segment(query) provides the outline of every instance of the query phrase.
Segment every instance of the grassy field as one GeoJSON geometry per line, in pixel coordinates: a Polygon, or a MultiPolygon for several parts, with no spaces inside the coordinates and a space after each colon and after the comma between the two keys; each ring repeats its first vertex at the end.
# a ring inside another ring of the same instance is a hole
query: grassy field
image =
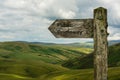
{"type": "MultiPolygon", "coordinates": [[[[73,59],[70,59],[63,63],[62,65],[69,68],[76,69],[91,68],[93,68],[93,53],[89,54],[87,56],[81,57],[77,57],[73,59]]],[[[110,46],[109,47],[108,62],[109,67],[120,67],[120,43],[110,46]]]]}
{"type": "MultiPolygon", "coordinates": [[[[29,61],[25,60],[27,61],[8,60],[0,59],[0,80],[93,80],[93,69],[83,69],[75,70],[69,69],[62,67],[59,65],[55,65],[39,61],[29,61]]],[[[120,80],[120,67],[112,67],[114,68],[109,68],[108,76],[108,80],[120,80]]]]}
{"type": "MultiPolygon", "coordinates": [[[[85,55],[87,57],[88,53],[92,52],[93,50],[88,48],[84,48],[58,45],[47,46],[34,44],[19,42],[7,42],[3,43],[0,43],[0,80],[93,80],[93,69],[77,69],[75,70],[66,68],[61,66],[61,63],[69,59],[74,60],[74,58],[79,56],[83,59],[85,55]]],[[[120,67],[113,67],[109,68],[108,76],[108,80],[120,80],[120,67]]],[[[111,47],[113,51],[117,49],[119,53],[119,48],[114,48],[117,47],[118,47],[118,45],[114,45],[116,46],[111,47]]],[[[116,61],[115,56],[113,60],[116,61]]],[[[88,61],[91,60],[87,58],[87,62],[88,61]]],[[[84,63],[84,60],[81,62],[84,63]]],[[[82,64],[80,65],[84,65],[84,66],[86,65],[82,64]]],[[[87,64],[86,66],[88,66],[87,64]]],[[[119,55],[118,56],[119,58],[119,55]]]]}
{"type": "Polygon", "coordinates": [[[46,63],[42,61],[32,60],[24,60],[8,59],[0,59],[0,80],[9,80],[10,77],[12,80],[14,80],[14,78],[18,80],[21,79],[26,79],[24,80],[29,79],[27,80],[32,79],[36,79],[43,75],[45,75],[53,72],[60,71],[69,70],[65,68],[58,65],[54,65],[49,63],[46,63]]]}
{"type": "MultiPolygon", "coordinates": [[[[93,69],[83,69],[79,70],[71,70],[60,72],[53,73],[46,76],[43,80],[93,80],[93,69]]],[[[108,75],[108,80],[120,80],[120,75],[119,77],[120,73],[120,67],[115,67],[113,68],[109,68],[108,75]]]]}
{"type": "Polygon", "coordinates": [[[21,42],[3,42],[5,43],[0,43],[0,56],[1,58],[12,59],[10,58],[14,59],[12,58],[17,59],[24,59],[31,60],[31,59],[44,61],[45,62],[54,64],[58,64],[64,61],[65,60],[71,59],[77,57],[77,56],[81,56],[85,55],[93,50],[91,49],[85,48],[81,48],[65,46],[49,46],[33,44],[21,42]]]}

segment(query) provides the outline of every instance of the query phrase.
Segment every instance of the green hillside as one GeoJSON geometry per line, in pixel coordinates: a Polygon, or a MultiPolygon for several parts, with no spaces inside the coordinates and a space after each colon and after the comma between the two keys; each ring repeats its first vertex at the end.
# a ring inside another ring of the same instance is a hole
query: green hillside
{"type": "MultiPolygon", "coordinates": [[[[0,59],[0,80],[93,80],[93,69],[89,69],[73,70],[67,69],[60,66],[47,63],[39,61],[35,62],[37,61],[25,61],[10,59],[12,60],[0,59]]],[[[113,67],[115,68],[110,68],[109,71],[109,75],[108,79],[111,80],[119,80],[120,78],[120,67],[113,67]]]]}
{"type": "MultiPolygon", "coordinates": [[[[82,67],[92,66],[92,61],[89,66],[89,64],[85,65],[87,62],[91,61],[92,54],[87,54],[89,53],[94,50],[87,48],[81,48],[69,46],[59,45],[49,45],[49,47],[46,43],[46,45],[38,44],[40,45],[28,43],[22,42],[1,42],[0,45],[0,80],[93,80],[93,69],[79,69],[75,70],[66,68],[61,66],[61,62],[62,63],[69,59],[75,64],[78,64],[78,58],[74,58],[80,56],[79,59],[83,61],[79,62],[83,64],[80,64],[85,66],[82,67]],[[76,63],[73,61],[77,61],[76,63]],[[88,60],[88,55],[89,57],[89,59],[88,60]],[[86,59],[87,57],[87,61],[86,59]]],[[[109,72],[108,79],[111,80],[120,80],[120,67],[112,67],[114,68],[109,68],[109,72]]],[[[118,54],[120,49],[119,47],[119,43],[118,45],[112,46],[110,47],[113,52],[118,50],[118,54]]],[[[111,59],[111,64],[112,62],[113,61],[118,61],[117,66],[119,66],[119,61],[115,57],[111,59]]],[[[78,68],[79,65],[75,67],[73,68],[78,68]]],[[[119,57],[119,55],[116,55],[116,57],[119,57]]],[[[112,53],[111,56],[113,56],[112,53]]],[[[114,54],[116,54],[115,52],[114,54]]]]}
{"type": "Polygon", "coordinates": [[[92,49],[84,48],[80,48],[61,46],[48,46],[42,45],[38,44],[40,45],[35,44],[20,42],[3,42],[5,43],[0,43],[0,56],[1,58],[10,59],[15,59],[30,60],[40,60],[48,63],[57,64],[63,62],[65,60],[66,60],[77,57],[78,56],[82,56],[87,54],[84,53],[90,53],[88,52],[92,51],[92,49]]]}
{"type": "MultiPolygon", "coordinates": [[[[86,68],[93,68],[93,53],[90,54],[84,57],[79,57],[72,59],[69,60],[63,63],[62,65],[65,67],[76,69],[80,69],[83,68],[81,69],[86,68]]],[[[120,66],[120,43],[119,43],[117,44],[116,44],[112,46],[109,47],[108,61],[109,67],[113,67],[120,66]]]]}
{"type": "Polygon", "coordinates": [[[0,58],[0,80],[31,80],[31,79],[33,80],[35,78],[37,80],[37,78],[41,77],[42,76],[53,72],[60,71],[64,71],[69,70],[58,65],[55,65],[47,63],[40,61],[24,60],[8,59],[4,59],[0,58]]]}
{"type": "MultiPolygon", "coordinates": [[[[49,74],[43,77],[42,76],[42,80],[94,80],[93,76],[94,77],[93,73],[94,75],[93,70],[94,69],[82,69],[80,70],[70,70],[66,71],[56,72],[49,74]]],[[[120,67],[115,67],[113,68],[109,68],[108,73],[108,80],[120,80],[120,75],[119,77],[120,73],[120,67]]]]}

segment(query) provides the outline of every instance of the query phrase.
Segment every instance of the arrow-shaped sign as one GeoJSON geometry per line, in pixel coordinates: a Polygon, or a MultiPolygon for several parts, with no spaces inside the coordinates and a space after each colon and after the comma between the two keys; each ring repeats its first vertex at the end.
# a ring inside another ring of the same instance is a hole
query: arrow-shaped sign
{"type": "Polygon", "coordinates": [[[107,59],[108,50],[108,46],[107,35],[108,37],[107,28],[107,9],[103,8],[104,7],[100,7],[96,9],[94,9],[94,18],[92,19],[60,19],[55,21],[49,28],[49,29],[53,34],[55,37],[60,38],[94,38],[94,50],[95,48],[94,53],[94,80],[107,80],[108,77],[107,76],[108,67],[106,66],[108,66],[107,59]],[[94,22],[94,26],[93,28],[93,24],[94,22]]]}
{"type": "Polygon", "coordinates": [[[93,19],[59,19],[55,21],[49,28],[49,29],[53,34],[56,38],[93,38],[93,19]]]}

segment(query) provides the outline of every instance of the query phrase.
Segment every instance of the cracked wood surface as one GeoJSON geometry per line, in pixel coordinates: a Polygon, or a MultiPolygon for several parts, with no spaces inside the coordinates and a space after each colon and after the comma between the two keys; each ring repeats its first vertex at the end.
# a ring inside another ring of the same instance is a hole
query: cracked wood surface
{"type": "Polygon", "coordinates": [[[108,48],[107,35],[108,37],[107,33],[108,35],[107,30],[107,25],[108,27],[107,22],[107,10],[101,7],[94,10],[94,51],[95,49],[94,54],[94,80],[107,80],[107,75],[108,77],[107,73],[108,69],[107,60],[108,48]]]}
{"type": "Polygon", "coordinates": [[[56,20],[49,28],[49,29],[53,34],[56,38],[93,38],[93,19],[58,19],[60,20],[56,20]]]}

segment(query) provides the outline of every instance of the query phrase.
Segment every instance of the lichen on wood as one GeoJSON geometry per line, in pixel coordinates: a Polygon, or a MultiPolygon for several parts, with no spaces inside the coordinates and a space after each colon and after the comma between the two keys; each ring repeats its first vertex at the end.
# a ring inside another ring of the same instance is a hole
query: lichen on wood
{"type": "Polygon", "coordinates": [[[104,8],[100,7],[94,10],[94,50],[95,48],[94,53],[94,80],[107,80],[107,73],[108,69],[107,60],[108,48],[107,35],[108,37],[107,29],[107,25],[108,27],[107,22],[107,10],[104,8]]]}

